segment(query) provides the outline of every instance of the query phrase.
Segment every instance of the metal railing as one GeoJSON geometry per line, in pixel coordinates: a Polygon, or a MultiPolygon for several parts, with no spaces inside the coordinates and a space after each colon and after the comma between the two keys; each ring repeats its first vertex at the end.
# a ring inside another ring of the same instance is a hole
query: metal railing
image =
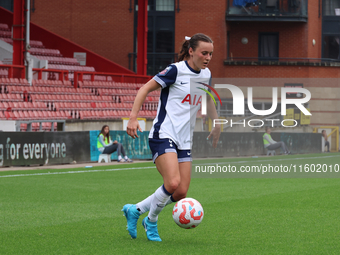
{"type": "Polygon", "coordinates": [[[0,70],[5,71],[5,72],[3,75],[1,72],[1,76],[6,76],[9,78],[25,78],[25,66],[17,65],[8,65],[0,64],[0,70]]]}
{"type": "Polygon", "coordinates": [[[321,58],[295,58],[275,57],[271,58],[267,57],[228,57],[225,61],[225,62],[240,61],[256,62],[267,61],[283,63],[299,64],[297,63],[304,64],[302,63],[311,64],[334,63],[339,63],[340,65],[340,61],[339,59],[321,58]]]}
{"type": "Polygon", "coordinates": [[[228,3],[226,15],[231,16],[235,15],[236,16],[265,16],[269,17],[276,16],[279,18],[283,18],[289,16],[307,16],[308,14],[307,9],[308,11],[308,0],[242,0],[228,0],[227,5],[228,3]]]}

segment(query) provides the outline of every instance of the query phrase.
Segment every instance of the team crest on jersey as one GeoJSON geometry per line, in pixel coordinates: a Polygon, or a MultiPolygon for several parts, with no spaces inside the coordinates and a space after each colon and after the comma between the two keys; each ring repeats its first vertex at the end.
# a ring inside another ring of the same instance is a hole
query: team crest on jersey
{"type": "Polygon", "coordinates": [[[169,66],[158,74],[161,76],[165,76],[172,68],[172,66],[169,66]]]}

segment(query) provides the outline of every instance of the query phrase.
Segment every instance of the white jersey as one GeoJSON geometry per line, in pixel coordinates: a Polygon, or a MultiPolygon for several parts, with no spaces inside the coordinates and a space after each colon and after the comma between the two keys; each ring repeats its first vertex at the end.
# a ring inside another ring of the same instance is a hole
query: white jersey
{"type": "Polygon", "coordinates": [[[206,93],[203,89],[209,89],[203,84],[210,84],[211,74],[210,70],[207,68],[196,71],[190,67],[186,61],[182,61],[170,65],[164,70],[152,78],[162,86],[161,93],[158,106],[157,115],[153,122],[153,125],[150,131],[149,138],[159,139],[168,138],[172,139],[176,144],[180,150],[187,150],[191,149],[193,132],[195,125],[197,112],[201,108],[202,96],[206,93]]]}

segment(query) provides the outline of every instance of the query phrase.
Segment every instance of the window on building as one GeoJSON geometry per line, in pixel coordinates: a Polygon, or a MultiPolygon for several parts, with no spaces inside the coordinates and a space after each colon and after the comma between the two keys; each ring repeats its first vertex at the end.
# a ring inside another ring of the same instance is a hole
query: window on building
{"type": "Polygon", "coordinates": [[[13,0],[0,0],[0,6],[12,12],[13,12],[13,0]]]}
{"type": "Polygon", "coordinates": [[[323,15],[326,16],[340,16],[340,1],[338,0],[323,0],[323,15]]]}
{"type": "Polygon", "coordinates": [[[339,44],[340,42],[339,35],[334,36],[332,35],[326,35],[324,36],[323,45],[323,58],[326,58],[340,60],[340,54],[339,56],[340,48],[339,44]]]}
{"type": "Polygon", "coordinates": [[[258,55],[260,60],[277,60],[279,56],[279,33],[259,33],[259,53],[258,55]]]}
{"type": "Polygon", "coordinates": [[[174,0],[156,0],[156,11],[174,11],[175,7],[174,4],[174,0]]]}
{"type": "MultiPolygon", "coordinates": [[[[175,31],[175,0],[148,0],[148,30],[147,55],[148,59],[147,72],[148,75],[154,75],[163,70],[170,64],[178,60],[176,58],[174,43],[175,31]]],[[[137,50],[137,20],[138,18],[136,10],[135,17],[135,53],[137,50]]],[[[137,6],[139,1],[136,1],[136,9],[138,10],[137,6]]]]}

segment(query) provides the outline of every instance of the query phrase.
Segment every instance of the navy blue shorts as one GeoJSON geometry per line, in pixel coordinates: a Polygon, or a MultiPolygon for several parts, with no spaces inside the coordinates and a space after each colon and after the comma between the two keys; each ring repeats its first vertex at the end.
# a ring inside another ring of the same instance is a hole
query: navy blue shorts
{"type": "Polygon", "coordinates": [[[176,144],[172,140],[168,138],[162,139],[155,139],[149,138],[149,145],[152,152],[153,160],[154,164],[156,159],[156,158],[161,155],[168,152],[173,152],[177,153],[178,161],[179,163],[184,162],[192,161],[191,154],[191,150],[180,150],[178,149],[176,144]]]}

